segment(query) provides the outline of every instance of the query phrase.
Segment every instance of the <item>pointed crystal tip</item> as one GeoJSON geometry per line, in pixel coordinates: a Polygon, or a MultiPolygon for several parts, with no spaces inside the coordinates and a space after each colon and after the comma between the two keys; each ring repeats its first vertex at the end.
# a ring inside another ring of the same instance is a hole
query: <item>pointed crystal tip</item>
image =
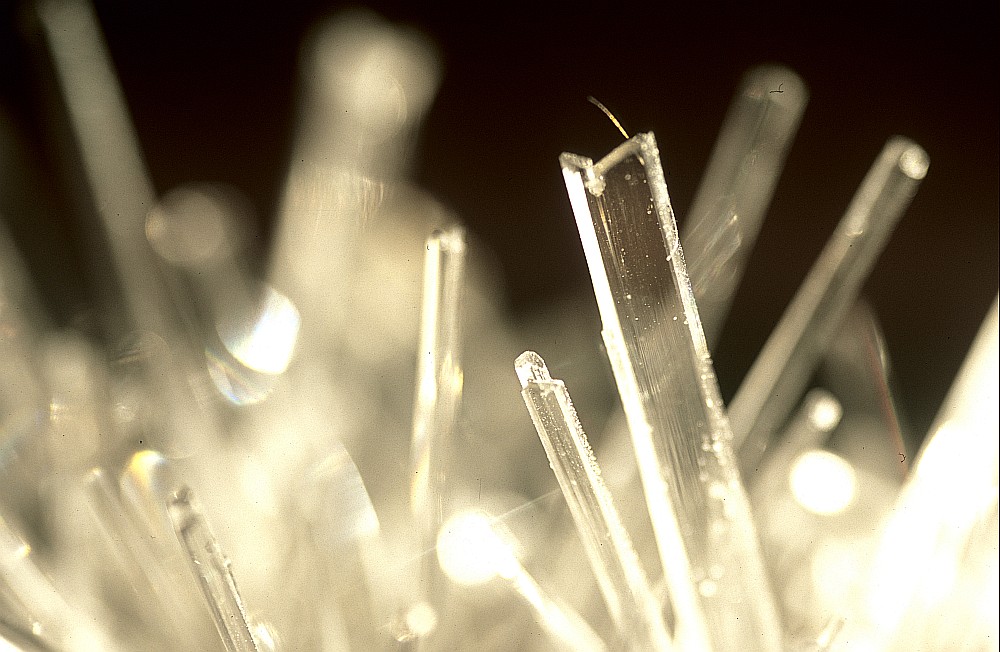
{"type": "Polygon", "coordinates": [[[532,381],[539,382],[552,380],[544,360],[536,353],[532,351],[526,351],[516,358],[515,365],[516,372],[523,388],[527,387],[528,383],[532,381]]]}

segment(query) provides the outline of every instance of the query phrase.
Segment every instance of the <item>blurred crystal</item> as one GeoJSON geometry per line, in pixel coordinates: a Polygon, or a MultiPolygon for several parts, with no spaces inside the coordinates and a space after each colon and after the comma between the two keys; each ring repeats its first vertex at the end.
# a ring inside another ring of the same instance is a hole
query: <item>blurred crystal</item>
{"type": "Polygon", "coordinates": [[[762,66],[747,73],[727,115],[681,234],[689,275],[709,347],[714,347],[760,229],[790,146],[807,103],[808,92],[804,83],[793,71],[779,66],[762,66]],[[782,93],[770,92],[781,87],[782,93]]]}

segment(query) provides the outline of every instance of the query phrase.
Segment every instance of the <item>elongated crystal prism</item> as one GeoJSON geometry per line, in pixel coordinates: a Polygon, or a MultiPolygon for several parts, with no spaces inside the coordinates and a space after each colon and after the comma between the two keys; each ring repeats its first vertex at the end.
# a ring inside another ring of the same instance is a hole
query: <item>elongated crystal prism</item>
{"type": "Polygon", "coordinates": [[[210,530],[201,512],[192,505],[193,496],[189,488],[183,487],[172,499],[168,507],[169,515],[179,540],[187,552],[191,568],[208,603],[220,636],[228,652],[258,652],[258,648],[250,630],[245,610],[232,574],[229,561],[222,552],[215,537],[210,530]]]}
{"type": "Polygon", "coordinates": [[[515,367],[522,384],[522,395],[574,520],[606,604],[623,640],[634,649],[668,650],[672,647],[665,627],[661,605],[654,595],[610,494],[564,383],[551,377],[544,361],[538,354],[528,351],[517,358],[515,367]]]}
{"type": "Polygon", "coordinates": [[[866,176],[843,217],[745,378],[729,407],[729,415],[739,453],[741,470],[748,475],[752,474],[763,456],[771,439],[780,429],[798,402],[812,373],[850,308],[899,219],[908,206],[928,168],[929,160],[925,150],[906,138],[893,137],[886,145],[866,176]]]}
{"type": "Polygon", "coordinates": [[[706,338],[711,348],[719,335],[780,175],[788,149],[796,132],[808,99],[808,92],[803,81],[792,71],[779,66],[763,66],[748,72],[730,108],[682,231],[682,238],[689,274],[701,317],[706,338]]]}
{"type": "Polygon", "coordinates": [[[267,280],[296,304],[302,315],[306,349],[326,348],[333,333],[350,332],[356,325],[350,310],[333,310],[329,307],[349,304],[361,252],[359,230],[378,215],[392,183],[402,176],[406,151],[415,127],[432,100],[441,73],[432,45],[414,32],[395,28],[367,13],[350,12],[321,23],[303,52],[303,89],[299,128],[280,202],[277,229],[267,280]]]}
{"type": "Polygon", "coordinates": [[[580,615],[562,602],[552,597],[540,586],[532,575],[518,562],[512,568],[508,579],[515,590],[535,611],[539,622],[553,640],[554,644],[561,648],[576,650],[588,650],[599,652],[607,649],[606,644],[590,627],[580,615]]]}
{"type": "MultiPolygon", "coordinates": [[[[419,537],[419,550],[433,549],[446,510],[446,477],[450,444],[462,394],[463,377],[460,361],[459,312],[464,276],[465,247],[464,230],[459,226],[447,230],[434,232],[426,241],[423,294],[411,442],[410,507],[419,537]]],[[[441,598],[440,573],[432,555],[422,558],[419,584],[422,595],[413,597],[420,604],[438,603],[441,598]]]]}
{"type": "Polygon", "coordinates": [[[114,290],[114,281],[99,289],[115,309],[104,314],[106,330],[116,339],[138,328],[164,340],[170,349],[169,361],[150,355],[144,379],[165,405],[166,441],[160,442],[171,453],[190,455],[218,436],[218,429],[193,395],[185,373],[194,367],[190,351],[185,345],[178,312],[145,234],[145,218],[155,199],[155,191],[144,162],[143,155],[92,4],[86,0],[46,0],[36,4],[39,21],[46,38],[81,158],[84,175],[110,249],[112,265],[121,291],[114,290]]]}
{"type": "Polygon", "coordinates": [[[40,22],[45,33],[72,126],[82,157],[84,171],[111,247],[113,262],[124,292],[124,305],[130,325],[118,325],[118,329],[138,325],[168,338],[174,326],[168,307],[169,301],[158,278],[154,258],[143,233],[145,213],[152,207],[156,192],[148,175],[136,134],[92,5],[84,0],[48,0],[38,3],[40,22]]]}
{"type": "Polygon", "coordinates": [[[196,636],[201,633],[193,610],[197,607],[188,600],[189,593],[179,586],[159,553],[153,546],[155,538],[143,533],[129,515],[119,497],[117,489],[102,469],[93,469],[84,478],[82,484],[84,502],[90,510],[101,537],[114,554],[114,561],[126,586],[121,588],[134,600],[138,600],[145,606],[143,610],[146,641],[150,644],[151,633],[159,634],[162,638],[156,645],[190,646],[200,643],[196,636]]]}
{"type": "Polygon", "coordinates": [[[443,467],[446,455],[444,448],[454,426],[462,390],[462,373],[459,358],[459,309],[462,290],[465,249],[464,232],[460,227],[445,231],[437,232],[427,239],[416,392],[413,414],[411,508],[415,519],[420,523],[429,542],[433,542],[441,523],[443,467]]]}
{"type": "Polygon", "coordinates": [[[603,334],[630,430],[677,625],[676,642],[699,649],[780,649],[781,635],[748,506],[731,447],[732,438],[689,281],[653,134],[639,134],[596,163],[579,155],[563,154],[560,160],[591,275],[604,329],[603,334]]]}

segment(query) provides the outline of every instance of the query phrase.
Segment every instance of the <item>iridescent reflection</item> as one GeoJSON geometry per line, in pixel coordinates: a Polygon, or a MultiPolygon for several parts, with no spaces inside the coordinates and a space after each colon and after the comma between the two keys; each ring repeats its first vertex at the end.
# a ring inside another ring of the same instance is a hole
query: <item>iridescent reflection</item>
{"type": "Polygon", "coordinates": [[[269,286],[265,290],[257,311],[246,321],[231,320],[217,327],[223,349],[206,348],[206,359],[210,376],[221,393],[233,403],[243,405],[260,402],[271,393],[280,374],[286,370],[293,356],[301,320],[298,310],[286,296],[269,286]]]}

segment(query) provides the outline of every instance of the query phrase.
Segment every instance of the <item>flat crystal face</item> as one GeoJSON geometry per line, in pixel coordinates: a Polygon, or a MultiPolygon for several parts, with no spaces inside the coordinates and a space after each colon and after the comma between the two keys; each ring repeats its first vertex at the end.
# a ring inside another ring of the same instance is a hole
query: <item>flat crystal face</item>
{"type": "Polygon", "coordinates": [[[604,337],[633,440],[665,572],[684,564],[691,574],[685,579],[668,580],[674,605],[694,593],[704,615],[708,636],[715,648],[730,649],[755,637],[761,649],[776,649],[780,638],[745,493],[741,485],[732,450],[732,434],[724,411],[683,258],[655,141],[651,134],[639,134],[596,163],[570,154],[562,157],[563,169],[591,273],[604,328],[604,337]],[[679,536],[682,552],[667,539],[679,536]]]}
{"type": "Polygon", "coordinates": [[[600,195],[590,190],[600,188],[595,182],[588,184],[587,201],[626,349],[642,394],[642,405],[648,412],[646,417],[654,429],[662,427],[665,460],[675,472],[676,481],[671,487],[679,512],[696,516],[698,520],[681,519],[681,526],[689,537],[704,531],[707,524],[702,522],[705,506],[699,471],[707,460],[701,460],[717,435],[710,427],[705,398],[700,388],[715,383],[711,368],[695,350],[689,318],[681,297],[683,278],[677,278],[671,267],[672,259],[682,260],[672,213],[666,215],[667,231],[661,230],[661,221],[641,157],[641,151],[637,149],[601,174],[600,195]]]}

